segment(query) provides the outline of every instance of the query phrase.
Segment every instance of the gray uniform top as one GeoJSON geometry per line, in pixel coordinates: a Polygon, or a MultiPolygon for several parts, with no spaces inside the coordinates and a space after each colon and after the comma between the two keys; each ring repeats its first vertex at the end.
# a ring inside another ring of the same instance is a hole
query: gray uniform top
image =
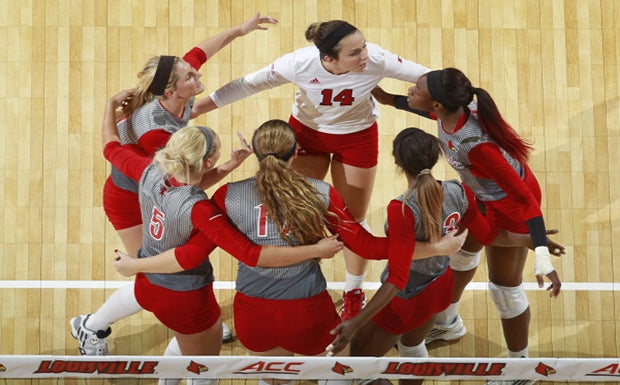
{"type": "MultiPolygon", "coordinates": [[[[117,126],[122,144],[137,144],[140,138],[149,131],[156,129],[161,129],[173,134],[181,128],[186,127],[189,122],[194,98],[192,97],[186,105],[182,116],[178,117],[174,116],[163,107],[158,99],[156,98],[134,111],[130,117],[117,123],[117,126]]],[[[112,166],[111,174],[114,184],[122,189],[138,193],[138,185],[135,181],[121,173],[118,169],[112,166]]],[[[149,153],[149,157],[155,154],[149,153]]]]}
{"type": "MultiPolygon", "coordinates": [[[[476,111],[478,106],[473,102],[469,105],[471,112],[469,118],[465,124],[453,134],[448,134],[443,130],[441,121],[438,121],[438,137],[442,145],[445,155],[447,161],[458,173],[465,184],[471,188],[477,198],[482,201],[497,201],[507,196],[507,194],[493,179],[480,178],[473,175],[470,169],[471,163],[469,159],[469,152],[476,146],[486,142],[495,143],[482,131],[476,111]]],[[[522,179],[524,176],[524,170],[521,164],[500,147],[500,151],[505,159],[522,179]]]]}
{"type": "MultiPolygon", "coordinates": [[[[290,300],[310,297],[318,294],[326,290],[326,281],[322,273],[319,263],[313,260],[307,260],[290,266],[273,268],[259,267],[251,267],[241,262],[238,263],[238,271],[236,283],[236,290],[248,296],[261,298],[290,300]]],[[[234,225],[253,242],[260,245],[270,245],[285,246],[289,245],[281,238],[273,221],[266,213],[256,192],[255,185],[255,177],[245,180],[228,184],[225,199],[226,214],[234,225]]],[[[311,183],[316,187],[325,203],[329,206],[329,197],[330,185],[322,181],[308,178],[311,183]]],[[[297,241],[291,237],[291,245],[298,245],[297,241]]]]}
{"type": "MultiPolygon", "coordinates": [[[[447,268],[449,263],[449,256],[435,256],[429,258],[413,260],[411,264],[409,278],[404,289],[398,292],[397,296],[406,299],[414,298],[418,294],[435,279],[443,274],[447,268]]],[[[468,208],[469,204],[464,190],[460,182],[453,180],[443,181],[442,186],[444,193],[444,201],[442,207],[442,235],[444,235],[456,226],[468,208]]],[[[417,240],[423,239],[422,213],[417,201],[417,190],[414,190],[412,194],[404,201],[406,208],[411,210],[415,220],[414,232],[417,240]]],[[[388,271],[386,266],[381,276],[382,283],[387,279],[388,271]]],[[[404,194],[395,199],[402,202],[404,198],[404,194]]]]}
{"type": "MultiPolygon", "coordinates": [[[[205,192],[196,186],[186,185],[175,187],[166,182],[165,173],[158,164],[153,163],[146,168],[140,180],[140,191],[139,198],[144,230],[139,257],[143,258],[155,255],[172,248],[184,245],[190,238],[194,229],[191,219],[191,213],[194,206],[197,202],[208,199],[205,192]]],[[[151,283],[177,291],[183,291],[196,290],[214,282],[213,268],[206,254],[205,261],[197,268],[173,274],[159,274],[149,273],[145,274],[151,283]]]]}

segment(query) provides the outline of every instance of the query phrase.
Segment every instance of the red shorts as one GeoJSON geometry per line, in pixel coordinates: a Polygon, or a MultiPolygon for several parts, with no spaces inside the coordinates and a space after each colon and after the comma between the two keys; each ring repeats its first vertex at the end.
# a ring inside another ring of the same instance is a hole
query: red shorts
{"type": "Polygon", "coordinates": [[[361,168],[372,168],[378,164],[378,125],[375,121],[373,125],[362,131],[348,134],[335,134],[323,133],[306,126],[292,116],[289,119],[289,123],[294,130],[296,134],[299,149],[298,156],[311,155],[318,155],[333,154],[333,159],[349,165],[361,168]]]}
{"type": "Polygon", "coordinates": [[[408,300],[403,299],[399,297],[394,297],[387,306],[382,309],[378,314],[373,317],[373,321],[382,329],[387,332],[396,335],[400,335],[420,327],[426,323],[434,315],[446,309],[452,303],[453,287],[452,271],[449,267],[445,273],[433,281],[421,292],[416,296],[408,300]]]}
{"type": "Polygon", "coordinates": [[[103,191],[103,207],[107,217],[116,230],[120,230],[136,226],[142,224],[141,212],[140,210],[138,194],[120,188],[114,184],[111,175],[106,180],[103,191]]]}
{"type": "MultiPolygon", "coordinates": [[[[528,233],[529,231],[521,210],[522,203],[516,201],[510,197],[506,197],[498,201],[484,201],[485,216],[488,222],[498,228],[517,233],[528,233]]],[[[528,167],[525,167],[525,173],[524,182],[529,188],[540,207],[541,199],[541,192],[539,184],[535,176],[528,167]]]]}
{"type": "Polygon", "coordinates": [[[293,300],[272,300],[247,296],[237,291],[234,301],[234,319],[235,329],[240,342],[248,349],[255,352],[264,352],[277,347],[281,347],[294,353],[305,355],[316,355],[324,352],[326,347],[334,340],[335,336],[328,333],[342,321],[335,309],[335,304],[326,290],[317,295],[309,298],[293,300]]]}
{"type": "Polygon", "coordinates": [[[212,285],[206,286],[200,289],[189,291],[176,291],[152,284],[143,273],[136,275],[134,291],[137,301],[143,308],[151,312],[167,327],[179,333],[186,334],[195,334],[206,330],[215,324],[221,314],[221,310],[215,298],[212,285]]]}

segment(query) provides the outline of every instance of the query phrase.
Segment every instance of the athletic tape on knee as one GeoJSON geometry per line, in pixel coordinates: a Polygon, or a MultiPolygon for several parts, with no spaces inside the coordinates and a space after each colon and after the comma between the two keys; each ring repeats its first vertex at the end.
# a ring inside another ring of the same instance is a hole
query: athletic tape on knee
{"type": "Polygon", "coordinates": [[[449,260],[450,268],[454,271],[467,271],[471,270],[475,268],[479,265],[480,259],[481,251],[475,252],[470,252],[461,249],[454,253],[449,256],[449,260]]]}
{"type": "Polygon", "coordinates": [[[372,232],[370,227],[368,223],[366,218],[363,219],[363,220],[359,222],[360,225],[370,233],[372,232]]]}
{"type": "Polygon", "coordinates": [[[428,357],[428,353],[424,340],[419,344],[415,346],[407,346],[403,345],[399,340],[397,344],[398,345],[398,349],[400,357],[422,357],[420,358],[428,357]]]}
{"type": "Polygon", "coordinates": [[[508,287],[497,285],[489,281],[488,286],[490,295],[502,319],[511,319],[516,317],[523,313],[528,308],[529,304],[524,288],[524,283],[522,283],[518,286],[514,287],[508,287]]]}

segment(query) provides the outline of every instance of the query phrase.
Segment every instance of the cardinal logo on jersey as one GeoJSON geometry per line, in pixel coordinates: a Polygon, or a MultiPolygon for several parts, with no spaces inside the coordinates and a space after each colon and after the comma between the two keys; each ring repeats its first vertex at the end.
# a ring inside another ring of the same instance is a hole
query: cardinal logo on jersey
{"type": "Polygon", "coordinates": [[[537,373],[547,377],[551,374],[555,374],[556,372],[557,371],[553,368],[540,362],[539,363],[535,370],[537,373]]]}
{"type": "Polygon", "coordinates": [[[347,373],[353,372],[353,370],[350,366],[344,365],[338,362],[336,362],[334,366],[331,370],[336,373],[343,375],[344,375],[347,373]]]}
{"type": "Polygon", "coordinates": [[[186,369],[191,372],[198,374],[208,371],[209,369],[206,365],[200,364],[192,360],[186,369]]]}
{"type": "Polygon", "coordinates": [[[456,145],[455,147],[451,140],[449,140],[448,143],[448,148],[453,151],[456,151],[456,145]]]}

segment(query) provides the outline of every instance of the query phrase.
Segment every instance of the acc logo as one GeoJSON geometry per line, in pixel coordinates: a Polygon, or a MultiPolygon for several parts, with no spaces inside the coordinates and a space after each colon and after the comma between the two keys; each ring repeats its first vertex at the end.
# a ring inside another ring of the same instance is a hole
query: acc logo
{"type": "Polygon", "coordinates": [[[587,374],[587,376],[603,376],[616,377],[620,377],[620,364],[611,364],[609,365],[604,367],[587,374]]]}
{"type": "Polygon", "coordinates": [[[537,367],[536,366],[535,372],[544,376],[548,377],[549,375],[557,373],[557,371],[553,368],[540,362],[539,363],[537,367]]]}
{"type": "Polygon", "coordinates": [[[353,370],[350,366],[344,365],[338,362],[336,362],[334,366],[331,370],[336,373],[338,374],[345,375],[346,373],[350,373],[354,371],[353,370]]]}
{"type": "Polygon", "coordinates": [[[208,371],[209,369],[206,365],[200,364],[192,360],[186,369],[191,372],[198,374],[208,371]]]}
{"type": "Polygon", "coordinates": [[[234,373],[267,373],[271,374],[276,373],[299,374],[300,370],[295,367],[298,366],[303,365],[303,362],[276,362],[278,361],[271,362],[259,361],[246,367],[241,369],[234,373]]]}

